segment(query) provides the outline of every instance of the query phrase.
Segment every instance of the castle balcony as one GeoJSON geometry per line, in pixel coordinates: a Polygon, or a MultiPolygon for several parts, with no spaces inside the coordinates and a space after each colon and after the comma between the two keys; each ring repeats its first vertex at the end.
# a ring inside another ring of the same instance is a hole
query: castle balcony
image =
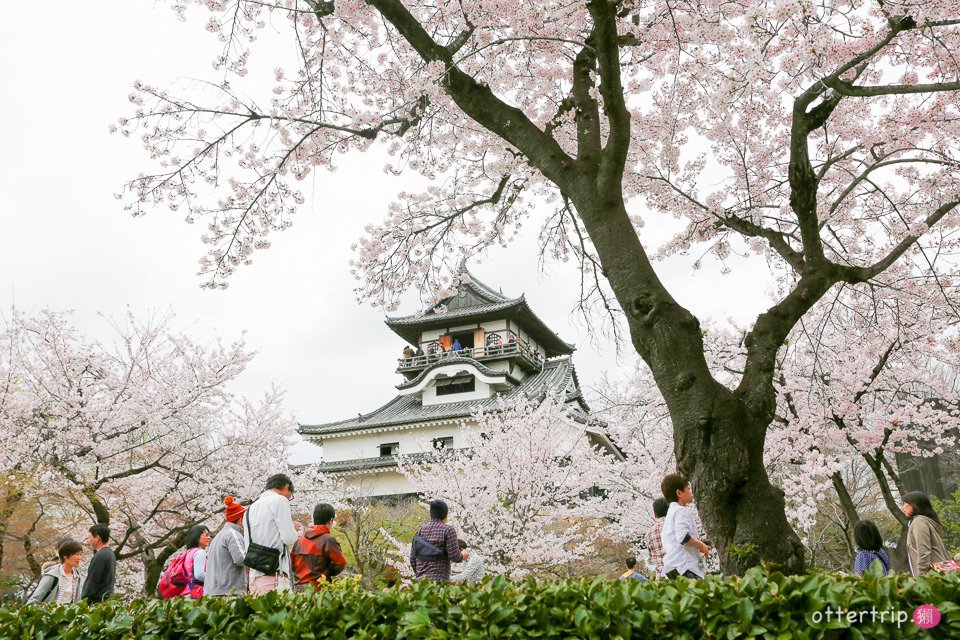
{"type": "Polygon", "coordinates": [[[486,345],[467,347],[457,350],[443,351],[437,342],[431,342],[420,346],[425,355],[399,358],[397,372],[408,375],[417,373],[427,367],[439,362],[448,357],[461,357],[470,358],[479,362],[510,359],[516,361],[523,368],[536,371],[542,370],[544,363],[544,356],[510,332],[506,337],[496,333],[488,333],[486,337],[486,345]]]}

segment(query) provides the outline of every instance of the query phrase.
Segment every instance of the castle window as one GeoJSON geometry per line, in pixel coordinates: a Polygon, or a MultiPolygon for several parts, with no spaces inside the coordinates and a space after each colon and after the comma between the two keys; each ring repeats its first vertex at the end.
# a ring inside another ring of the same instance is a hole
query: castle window
{"type": "Polygon", "coordinates": [[[434,438],[432,441],[432,448],[437,450],[446,449],[451,449],[453,446],[453,436],[449,437],[434,438]]]}
{"type": "Polygon", "coordinates": [[[391,443],[381,444],[379,448],[381,457],[386,457],[400,454],[399,453],[399,443],[397,442],[395,443],[391,443]]]}
{"type": "Polygon", "coordinates": [[[449,395],[472,392],[475,390],[475,377],[471,375],[460,375],[447,378],[440,378],[436,380],[436,392],[438,396],[449,395]]]}

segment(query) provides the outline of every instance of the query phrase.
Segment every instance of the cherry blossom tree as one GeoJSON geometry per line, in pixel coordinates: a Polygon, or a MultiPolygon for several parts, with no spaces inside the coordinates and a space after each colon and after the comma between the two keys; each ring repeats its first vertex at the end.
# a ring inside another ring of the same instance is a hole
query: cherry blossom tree
{"type": "MultiPolygon", "coordinates": [[[[956,402],[960,341],[957,331],[956,280],[950,268],[940,280],[941,288],[919,287],[913,272],[894,267],[874,286],[845,286],[817,305],[791,333],[777,366],[778,410],[767,444],[766,462],[778,485],[786,491],[788,517],[806,537],[812,532],[824,502],[834,502],[848,524],[856,524],[863,506],[887,511],[902,528],[898,553],[903,549],[907,520],[900,508],[900,495],[906,493],[895,453],[929,457],[955,448],[960,416],[956,402]],[[871,496],[880,496],[880,504],[861,504],[871,496]],[[852,489],[848,479],[852,471],[860,479],[852,489]]],[[[673,465],[668,411],[643,363],[626,381],[607,379],[593,391],[599,396],[599,414],[618,427],[611,434],[636,468],[622,482],[610,484],[644,497],[659,495],[658,480],[673,465]]],[[[717,378],[734,379],[743,364],[743,353],[738,344],[742,332],[711,330],[706,338],[708,359],[717,378]]]]}
{"type": "Polygon", "coordinates": [[[612,498],[608,506],[618,508],[613,515],[618,538],[645,548],[644,534],[653,522],[652,501],[662,496],[660,485],[664,475],[676,471],[676,461],[673,451],[673,437],[668,410],[646,365],[641,362],[625,379],[615,379],[608,374],[591,390],[593,415],[604,422],[604,432],[626,457],[622,464],[610,466],[606,471],[602,485],[612,498]]]}
{"type": "Polygon", "coordinates": [[[955,371],[960,363],[956,279],[952,274],[939,279],[942,289],[918,287],[912,273],[896,268],[883,275],[878,287],[846,287],[818,306],[791,335],[791,344],[784,353],[780,386],[781,414],[770,438],[771,462],[795,466],[795,470],[783,475],[795,516],[801,523],[815,513],[817,504],[827,492],[837,495],[848,522],[859,520],[858,510],[844,481],[843,470],[856,463],[864,466],[871,474],[884,506],[901,526],[900,551],[905,543],[907,519],[900,508],[900,496],[906,492],[894,454],[898,453],[922,456],[938,455],[957,446],[956,435],[960,422],[955,371]]]}
{"type": "MultiPolygon", "coordinates": [[[[643,361],[638,359],[633,369],[618,377],[608,373],[590,390],[593,415],[604,422],[603,431],[625,456],[625,461],[618,465],[611,465],[605,470],[603,486],[611,499],[607,506],[614,520],[612,527],[618,539],[631,543],[639,550],[646,549],[645,533],[653,523],[652,501],[662,496],[661,481],[666,474],[676,471],[677,463],[669,411],[650,370],[643,361]]],[[[705,336],[706,354],[714,376],[730,385],[742,367],[743,353],[738,347],[738,333],[711,325],[705,336]]],[[[714,570],[712,557],[707,564],[714,570]]]]}
{"type": "MultiPolygon", "coordinates": [[[[196,0],[211,12],[205,26],[223,40],[219,82],[182,97],[140,82],[131,97],[135,111],[117,125],[122,134],[141,136],[158,167],[129,184],[130,206],[138,214],[159,203],[207,224],[210,250],[201,263],[207,286],[223,286],[228,275],[268,244],[271,232],[288,228],[303,198],[297,184],[316,170],[333,169],[339,153],[369,149],[382,140],[393,158],[386,170],[414,172],[433,182],[423,194],[399,193],[383,224],[369,228],[354,262],[362,299],[389,307],[411,286],[438,300],[459,284],[451,276],[460,258],[509,241],[523,221],[542,213],[544,248],[558,258],[580,260],[588,295],[627,326],[630,342],[650,368],[671,416],[678,465],[699,486],[698,510],[728,573],[765,559],[793,572],[803,567],[803,546],[786,519],[783,493],[771,484],[764,462],[766,437],[777,411],[776,364],[784,342],[797,323],[835,286],[873,282],[896,262],[916,264],[924,286],[935,286],[936,268],[922,264],[923,252],[950,255],[956,246],[957,167],[960,7],[952,0],[819,0],[730,3],[660,0],[591,0],[523,3],[501,0],[196,0]],[[780,280],[776,298],[745,335],[746,360],[733,388],[716,379],[707,363],[700,320],[672,296],[652,265],[654,257],[696,249],[722,260],[734,250],[764,257],[780,280]],[[295,66],[277,69],[273,93],[261,100],[242,86],[256,38],[266,25],[285,25],[299,52],[295,66]],[[683,229],[663,248],[642,241],[637,229],[666,215],[676,218],[683,229]],[[758,556],[744,562],[726,552],[730,544],[759,548],[758,556]]],[[[176,0],[173,6],[187,17],[187,1],[176,0]]]]}
{"type": "Polygon", "coordinates": [[[19,413],[32,419],[4,423],[4,439],[23,446],[12,448],[17,464],[42,470],[46,491],[58,491],[89,517],[88,521],[110,524],[113,547],[119,560],[140,560],[145,570],[142,583],[148,592],[154,587],[167,558],[177,549],[190,526],[222,512],[225,494],[249,500],[259,495],[265,477],[285,468],[296,425],[282,410],[282,393],[273,388],[256,402],[236,397],[226,388],[254,357],[241,340],[227,346],[215,340],[203,345],[171,329],[171,315],[142,323],[129,315],[124,325],[115,325],[116,341],[112,348],[86,340],[70,325],[68,314],[43,312],[34,316],[14,315],[5,334],[8,377],[15,381],[19,413]]]}
{"type": "Polygon", "coordinates": [[[461,440],[466,447],[432,452],[424,462],[399,455],[399,469],[424,497],[445,499],[450,509],[450,520],[463,538],[485,558],[488,572],[520,576],[532,571],[562,574],[567,564],[590,556],[603,525],[599,519],[609,514],[606,497],[597,492],[606,467],[616,462],[593,447],[583,425],[575,421],[562,401],[549,398],[541,403],[526,400],[509,406],[502,400],[498,410],[476,415],[476,424],[462,427],[461,440]]]}
{"type": "Polygon", "coordinates": [[[16,364],[17,346],[24,329],[19,323],[11,322],[0,334],[0,505],[0,567],[3,567],[6,545],[10,538],[9,527],[14,515],[28,497],[28,489],[35,489],[37,484],[42,481],[43,467],[34,453],[37,445],[35,428],[39,419],[36,409],[25,392],[16,364]]]}

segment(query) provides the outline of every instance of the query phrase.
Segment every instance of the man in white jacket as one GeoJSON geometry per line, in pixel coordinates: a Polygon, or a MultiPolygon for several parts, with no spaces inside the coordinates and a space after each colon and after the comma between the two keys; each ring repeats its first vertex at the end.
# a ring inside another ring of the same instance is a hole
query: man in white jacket
{"type": "Polygon", "coordinates": [[[289,502],[293,497],[293,485],[291,480],[286,474],[274,474],[267,479],[265,490],[261,495],[247,510],[245,517],[244,538],[248,549],[251,541],[261,545],[272,547],[280,551],[279,567],[276,574],[264,574],[253,569],[249,570],[249,592],[254,595],[261,595],[275,590],[280,591],[292,588],[289,547],[296,542],[302,529],[299,523],[293,523],[289,502]]]}

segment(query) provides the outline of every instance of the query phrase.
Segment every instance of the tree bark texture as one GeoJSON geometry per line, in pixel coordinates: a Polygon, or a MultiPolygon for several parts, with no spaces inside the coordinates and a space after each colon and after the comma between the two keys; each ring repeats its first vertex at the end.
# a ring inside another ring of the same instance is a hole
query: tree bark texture
{"type": "Polygon", "coordinates": [[[25,496],[24,491],[19,485],[6,485],[4,492],[2,508],[0,506],[0,568],[2,570],[5,551],[5,543],[7,539],[10,521],[16,509],[25,496]]]}
{"type": "MultiPolygon", "coordinates": [[[[698,320],[670,296],[656,277],[619,198],[604,198],[589,187],[572,197],[604,265],[604,271],[622,308],[626,311],[633,345],[652,371],[668,407],[672,421],[678,469],[690,479],[696,499],[697,508],[711,544],[717,548],[724,573],[740,573],[760,562],[769,562],[786,572],[798,572],[804,568],[804,547],[787,520],[783,492],[771,483],[764,465],[765,434],[773,418],[772,375],[755,383],[758,388],[730,390],[717,382],[710,373],[704,355],[702,331],[698,320]],[[751,404],[749,400],[769,396],[771,401],[751,404]]],[[[773,352],[783,342],[772,337],[773,352]]]]}
{"type": "Polygon", "coordinates": [[[146,596],[155,596],[157,593],[157,585],[169,558],[177,551],[177,547],[164,547],[159,550],[159,553],[149,552],[143,552],[144,580],[143,594],[146,596]]]}

